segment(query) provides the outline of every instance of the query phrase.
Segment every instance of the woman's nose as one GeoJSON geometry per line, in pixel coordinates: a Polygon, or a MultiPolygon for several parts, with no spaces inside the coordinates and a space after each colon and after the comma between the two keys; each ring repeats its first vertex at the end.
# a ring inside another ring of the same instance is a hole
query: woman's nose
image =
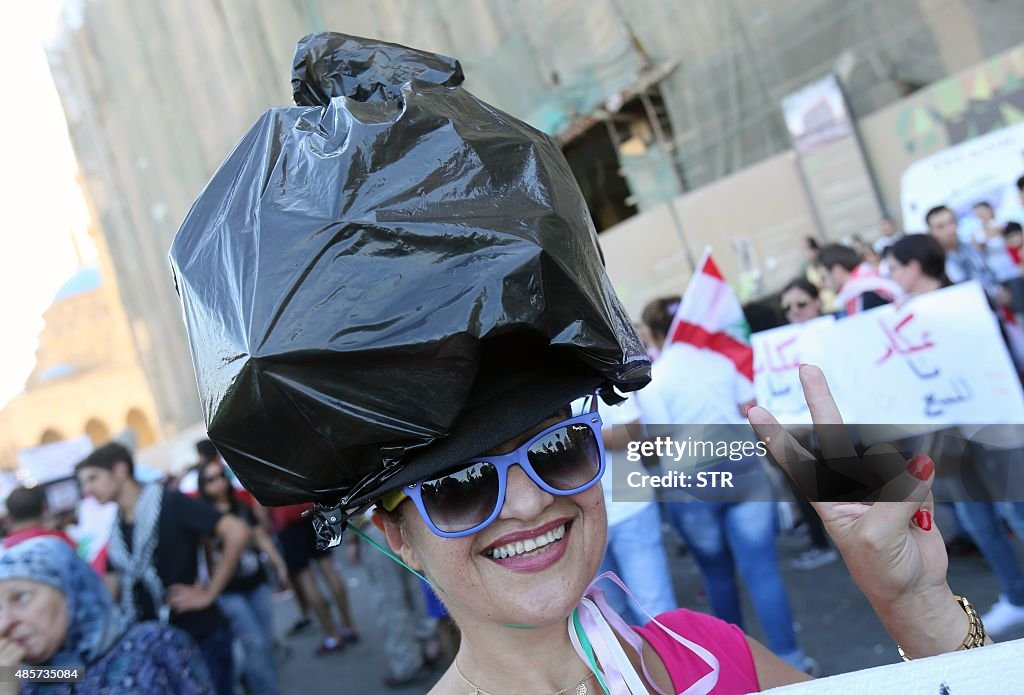
{"type": "Polygon", "coordinates": [[[526,521],[534,519],[554,500],[554,496],[537,485],[518,464],[509,468],[504,502],[499,518],[513,518],[526,521]]]}

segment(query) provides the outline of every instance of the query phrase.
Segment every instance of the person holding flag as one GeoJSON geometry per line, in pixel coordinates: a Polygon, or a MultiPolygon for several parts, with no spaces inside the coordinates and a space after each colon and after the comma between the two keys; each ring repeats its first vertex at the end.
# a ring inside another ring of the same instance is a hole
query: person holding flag
{"type": "MultiPolygon", "coordinates": [[[[666,427],[677,442],[689,439],[724,442],[750,436],[744,413],[753,405],[753,353],[749,340],[749,330],[739,300],[706,250],[681,300],[677,296],[654,300],[644,310],[641,318],[655,338],[660,354],[652,369],[652,383],[636,396],[645,423],[652,432],[666,427]]],[[[737,570],[744,581],[772,651],[791,666],[814,675],[818,664],[804,653],[796,641],[789,599],[781,578],[775,544],[777,531],[774,505],[768,502],[769,478],[759,458],[745,455],[740,461],[727,459],[722,467],[742,482],[737,489],[708,491],[688,490],[682,492],[701,492],[701,500],[666,501],[669,518],[692,551],[703,578],[711,607],[717,617],[742,627],[737,570]]],[[[669,461],[662,463],[689,475],[692,467],[704,468],[707,461],[669,461]]]]}

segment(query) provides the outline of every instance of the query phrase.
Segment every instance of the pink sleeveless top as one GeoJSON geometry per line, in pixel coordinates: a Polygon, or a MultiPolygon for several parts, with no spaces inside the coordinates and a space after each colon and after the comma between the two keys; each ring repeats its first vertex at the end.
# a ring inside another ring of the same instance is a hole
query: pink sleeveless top
{"type": "MultiPolygon", "coordinates": [[[[718,682],[712,693],[716,695],[741,695],[760,691],[752,654],[745,636],[741,629],[712,616],[683,609],[678,609],[657,616],[657,620],[681,636],[694,642],[711,652],[720,661],[720,672],[718,682]]],[[[668,635],[651,621],[645,627],[633,627],[661,658],[669,674],[677,693],[683,691],[710,671],[709,667],[694,653],[668,635]]]]}

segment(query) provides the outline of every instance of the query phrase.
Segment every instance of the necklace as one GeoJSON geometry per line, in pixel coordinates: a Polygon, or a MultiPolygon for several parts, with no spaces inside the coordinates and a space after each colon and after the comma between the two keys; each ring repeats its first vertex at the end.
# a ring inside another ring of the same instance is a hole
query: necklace
{"type": "MultiPolygon", "coordinates": [[[[593,672],[588,672],[584,678],[577,683],[550,694],[551,695],[564,695],[571,692],[574,695],[588,695],[590,692],[586,684],[592,676],[593,672]]],[[[471,695],[493,695],[475,684],[466,677],[461,671],[458,666],[457,661],[453,662],[456,671],[460,678],[467,684],[473,688],[471,695]]]]}

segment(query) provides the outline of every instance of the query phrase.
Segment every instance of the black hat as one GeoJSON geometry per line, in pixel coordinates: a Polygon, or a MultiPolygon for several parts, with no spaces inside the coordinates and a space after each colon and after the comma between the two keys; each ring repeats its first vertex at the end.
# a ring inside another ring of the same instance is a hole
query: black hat
{"type": "Polygon", "coordinates": [[[209,436],[242,483],[264,504],[278,505],[313,500],[350,508],[493,447],[534,426],[573,399],[598,389],[632,391],[649,382],[650,362],[608,280],[585,202],[556,141],[463,91],[457,61],[389,44],[332,33],[303,38],[296,58],[295,93],[313,105],[269,110],[239,143],[195,203],[171,247],[171,261],[182,302],[209,436]]]}

